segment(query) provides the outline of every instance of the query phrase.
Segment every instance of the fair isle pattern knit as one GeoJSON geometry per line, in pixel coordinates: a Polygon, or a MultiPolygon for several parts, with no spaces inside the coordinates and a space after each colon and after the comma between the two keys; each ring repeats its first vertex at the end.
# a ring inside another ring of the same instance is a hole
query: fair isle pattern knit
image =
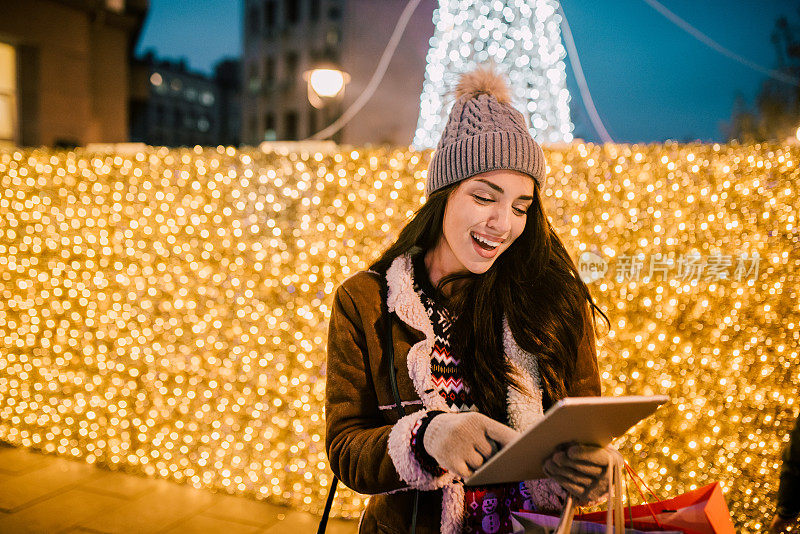
{"type": "MultiPolygon", "coordinates": [[[[473,403],[469,390],[460,373],[459,367],[460,359],[451,354],[449,342],[451,319],[446,309],[433,299],[434,291],[424,264],[424,253],[419,253],[413,259],[413,288],[419,295],[433,326],[435,341],[431,356],[431,375],[434,386],[453,412],[478,411],[477,406],[473,403]]],[[[524,482],[492,485],[465,487],[464,518],[462,528],[462,534],[512,534],[511,511],[537,509],[530,498],[530,493],[524,482]]],[[[439,412],[432,412],[416,422],[411,433],[411,449],[421,466],[435,476],[440,476],[444,471],[425,450],[423,444],[425,429],[433,416],[439,412]]]]}
{"type": "Polygon", "coordinates": [[[433,300],[434,290],[430,282],[424,263],[424,253],[419,253],[413,258],[414,274],[414,289],[419,295],[432,324],[435,338],[431,359],[431,376],[435,388],[453,411],[479,411],[470,396],[469,388],[461,376],[459,370],[460,359],[451,353],[449,339],[451,318],[446,309],[438,304],[433,300]]]}

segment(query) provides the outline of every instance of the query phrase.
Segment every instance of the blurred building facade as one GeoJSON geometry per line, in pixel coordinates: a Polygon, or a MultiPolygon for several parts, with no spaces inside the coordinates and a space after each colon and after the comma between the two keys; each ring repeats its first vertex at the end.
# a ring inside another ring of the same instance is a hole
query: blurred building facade
{"type": "MultiPolygon", "coordinates": [[[[407,4],[407,0],[245,0],[243,23],[244,38],[242,104],[242,143],[257,144],[265,140],[297,140],[307,138],[332,122],[361,94],[371,78],[400,15],[407,4]],[[303,74],[321,62],[334,62],[352,77],[339,104],[321,109],[314,108],[309,102],[303,74]]],[[[432,16],[437,0],[422,0],[411,18],[382,82],[368,103],[333,139],[346,144],[410,144],[416,127],[429,42],[434,30],[432,16]]]]}
{"type": "Polygon", "coordinates": [[[128,105],[130,96],[132,51],[141,30],[148,7],[148,0],[0,0],[0,143],[19,145],[81,145],[94,142],[123,142],[128,140],[128,105]]]}
{"type": "Polygon", "coordinates": [[[131,105],[131,140],[152,145],[177,146],[190,146],[239,145],[240,125],[240,62],[234,59],[223,60],[215,66],[214,74],[210,76],[191,71],[184,60],[174,61],[156,58],[151,51],[136,62],[136,82],[131,105]]]}
{"type": "Polygon", "coordinates": [[[219,130],[218,144],[238,146],[241,142],[241,59],[226,59],[216,64],[214,74],[214,78],[219,96],[218,110],[219,130]]]}

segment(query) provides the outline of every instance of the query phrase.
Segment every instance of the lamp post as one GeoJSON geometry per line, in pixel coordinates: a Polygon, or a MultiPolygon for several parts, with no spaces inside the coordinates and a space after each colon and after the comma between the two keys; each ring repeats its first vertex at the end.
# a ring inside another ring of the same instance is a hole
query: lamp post
{"type": "Polygon", "coordinates": [[[350,81],[350,77],[347,73],[332,66],[323,66],[307,71],[303,74],[303,78],[307,81],[308,95],[309,102],[317,109],[323,109],[329,102],[340,101],[343,95],[346,84],[350,81]]]}
{"type": "Polygon", "coordinates": [[[332,63],[323,63],[310,70],[304,72],[303,77],[307,84],[308,100],[313,107],[321,110],[323,126],[327,126],[331,121],[331,116],[335,114],[331,108],[342,101],[346,86],[351,77],[337,65],[332,63]]]}

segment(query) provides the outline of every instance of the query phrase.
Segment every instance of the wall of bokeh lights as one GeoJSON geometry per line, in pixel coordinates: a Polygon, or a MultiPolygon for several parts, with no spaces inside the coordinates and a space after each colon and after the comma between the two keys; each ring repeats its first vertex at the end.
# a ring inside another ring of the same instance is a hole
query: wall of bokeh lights
{"type": "MultiPolygon", "coordinates": [[[[332,294],[339,282],[370,263],[420,204],[429,153],[387,148],[350,148],[331,153],[220,149],[152,149],[132,154],[95,154],[84,151],[14,150],[0,151],[0,440],[105,466],[321,511],[332,477],[326,465],[323,418],[325,341],[332,294]]],[[[546,151],[550,167],[544,197],[552,221],[576,258],[586,251],[609,260],[609,272],[589,285],[596,299],[612,320],[611,330],[600,330],[599,355],[605,394],[669,394],[672,402],[617,443],[625,456],[657,493],[667,496],[720,480],[739,532],[756,532],[774,508],[779,454],[798,409],[800,313],[799,305],[798,176],[800,148],[775,145],[575,145],[546,151]],[[692,253],[704,257],[730,255],[734,260],[728,276],[615,277],[615,264],[621,257],[662,255],[674,259],[692,253]],[[761,257],[757,275],[733,276],[738,254],[761,257]]],[[[334,514],[353,518],[366,497],[341,489],[334,505],[334,514]]]]}

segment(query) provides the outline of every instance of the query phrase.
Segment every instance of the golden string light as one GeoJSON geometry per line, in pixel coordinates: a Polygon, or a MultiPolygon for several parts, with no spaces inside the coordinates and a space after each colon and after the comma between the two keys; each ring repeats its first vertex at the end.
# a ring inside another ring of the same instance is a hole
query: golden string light
{"type": "MultiPolygon", "coordinates": [[[[339,283],[374,260],[420,204],[429,152],[384,148],[347,149],[333,154],[220,149],[151,149],[130,155],[35,149],[0,152],[0,338],[0,440],[105,466],[321,511],[332,477],[326,463],[323,422],[325,341],[332,294],[339,283]]],[[[543,196],[552,222],[576,259],[587,251],[607,260],[610,272],[589,284],[594,296],[612,320],[610,330],[601,329],[598,348],[605,395],[667,393],[671,403],[617,442],[627,459],[655,491],[665,497],[720,480],[739,532],[757,532],[773,511],[780,451],[797,411],[799,329],[797,171],[800,149],[775,145],[576,145],[547,151],[549,170],[543,196]],[[759,254],[758,275],[725,278],[615,277],[622,257],[692,254],[717,255],[759,254]]],[[[333,513],[352,518],[362,509],[366,497],[340,488],[333,513]]]]}

